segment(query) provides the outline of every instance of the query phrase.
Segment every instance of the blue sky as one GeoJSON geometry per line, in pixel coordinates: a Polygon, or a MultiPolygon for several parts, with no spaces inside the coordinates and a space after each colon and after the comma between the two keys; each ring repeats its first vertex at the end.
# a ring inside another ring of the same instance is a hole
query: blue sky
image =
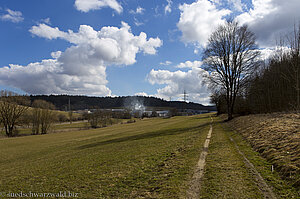
{"type": "Polygon", "coordinates": [[[279,0],[203,0],[193,1],[163,0],[159,1],[149,0],[30,0],[24,1],[16,0],[0,0],[0,89],[10,89],[20,93],[37,94],[72,94],[102,96],[149,95],[166,99],[181,100],[184,89],[189,95],[189,101],[197,102],[205,104],[209,103],[209,91],[206,86],[202,84],[202,74],[206,72],[201,67],[201,53],[212,31],[227,18],[232,18],[242,24],[247,24],[252,31],[256,34],[258,43],[264,56],[268,56],[274,49],[278,36],[292,30],[294,23],[300,21],[300,2],[296,0],[283,1],[279,0]]]}

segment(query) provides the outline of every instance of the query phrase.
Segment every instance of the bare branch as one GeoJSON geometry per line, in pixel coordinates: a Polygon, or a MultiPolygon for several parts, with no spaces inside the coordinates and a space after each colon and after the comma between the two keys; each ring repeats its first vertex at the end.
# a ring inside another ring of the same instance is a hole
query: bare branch
{"type": "Polygon", "coordinates": [[[203,61],[204,59],[204,69],[208,71],[211,74],[209,78],[210,83],[215,85],[212,87],[220,87],[225,90],[228,110],[228,119],[232,119],[233,108],[237,94],[243,85],[248,81],[250,76],[257,68],[256,59],[259,55],[259,51],[257,51],[257,46],[255,42],[255,34],[249,31],[247,26],[240,26],[235,22],[227,22],[226,24],[218,27],[214,33],[210,36],[208,44],[204,52],[203,61]]]}

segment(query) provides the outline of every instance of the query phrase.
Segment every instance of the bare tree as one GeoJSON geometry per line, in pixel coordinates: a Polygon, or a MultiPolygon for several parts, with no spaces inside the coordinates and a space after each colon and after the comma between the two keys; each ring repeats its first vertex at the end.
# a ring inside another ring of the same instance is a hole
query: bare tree
{"type": "Polygon", "coordinates": [[[29,107],[24,105],[28,104],[28,99],[24,96],[20,96],[17,94],[12,92],[6,91],[1,91],[0,98],[0,114],[1,120],[4,126],[5,131],[7,136],[10,137],[14,136],[14,130],[19,121],[19,120],[24,113],[25,113],[28,108],[29,107]]]}
{"type": "Polygon", "coordinates": [[[111,111],[99,110],[98,110],[93,113],[89,114],[88,115],[88,120],[92,128],[105,127],[113,124],[112,116],[112,112],[111,111]]]}
{"type": "Polygon", "coordinates": [[[72,124],[73,118],[73,113],[70,109],[70,111],[68,111],[69,120],[70,124],[72,124]]]}
{"type": "Polygon", "coordinates": [[[233,110],[236,97],[240,90],[245,84],[257,67],[257,58],[260,52],[256,50],[257,46],[255,42],[255,35],[249,30],[247,26],[240,26],[235,22],[227,22],[223,25],[220,25],[212,34],[209,39],[208,44],[205,49],[203,58],[204,62],[204,69],[211,74],[207,77],[212,88],[222,89],[225,90],[227,107],[228,119],[230,121],[233,117],[233,110]]]}
{"type": "Polygon", "coordinates": [[[70,124],[72,124],[73,116],[72,118],[73,115],[73,113],[71,109],[70,97],[69,99],[69,105],[68,103],[69,111],[68,112],[70,124]]]}
{"type": "Polygon", "coordinates": [[[34,107],[31,113],[32,113],[31,115],[32,129],[32,133],[35,134],[39,134],[40,130],[40,126],[41,120],[40,122],[41,114],[41,108],[40,110],[38,103],[39,105],[38,100],[35,100],[32,105],[34,107]]]}
{"type": "Polygon", "coordinates": [[[288,39],[288,40],[290,44],[290,51],[289,55],[291,62],[291,67],[288,67],[287,70],[287,75],[285,75],[285,77],[288,81],[292,82],[292,86],[296,92],[295,91],[296,97],[296,101],[295,106],[298,111],[300,110],[300,22],[297,28],[295,24],[294,26],[294,30],[293,32],[288,39]]]}
{"type": "Polygon", "coordinates": [[[33,134],[39,134],[40,130],[41,132],[41,134],[46,134],[49,130],[51,126],[51,125],[55,120],[55,112],[51,109],[54,109],[55,108],[53,104],[50,103],[43,100],[35,100],[32,105],[34,108],[32,112],[32,130],[33,134]]]}

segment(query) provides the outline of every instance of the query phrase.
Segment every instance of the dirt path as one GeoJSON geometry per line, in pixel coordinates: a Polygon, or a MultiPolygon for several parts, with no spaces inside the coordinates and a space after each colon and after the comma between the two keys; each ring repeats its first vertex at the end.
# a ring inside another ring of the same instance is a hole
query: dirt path
{"type": "MultiPolygon", "coordinates": [[[[201,151],[200,157],[197,164],[195,169],[194,174],[190,183],[190,187],[187,192],[187,198],[190,199],[197,198],[199,194],[200,189],[201,179],[203,177],[204,173],[204,169],[205,165],[206,157],[208,153],[208,149],[212,133],[212,123],[211,125],[210,123],[210,128],[205,141],[202,152],[201,151]]],[[[211,124],[213,121],[213,119],[211,117],[211,124]]]]}
{"type": "Polygon", "coordinates": [[[276,197],[272,190],[267,184],[263,178],[260,174],[255,168],[254,166],[246,157],[240,150],[234,139],[230,136],[229,137],[230,139],[234,144],[239,154],[243,157],[245,165],[249,170],[249,172],[251,172],[255,179],[257,185],[262,194],[263,194],[264,198],[271,199],[276,199],[276,197]]]}
{"type": "Polygon", "coordinates": [[[211,125],[200,156],[188,189],[186,193],[186,198],[190,199],[201,198],[259,198],[276,199],[276,196],[260,174],[255,168],[253,164],[249,161],[229,132],[232,132],[228,129],[224,128],[224,123],[218,121],[214,122],[211,118],[211,125]]]}

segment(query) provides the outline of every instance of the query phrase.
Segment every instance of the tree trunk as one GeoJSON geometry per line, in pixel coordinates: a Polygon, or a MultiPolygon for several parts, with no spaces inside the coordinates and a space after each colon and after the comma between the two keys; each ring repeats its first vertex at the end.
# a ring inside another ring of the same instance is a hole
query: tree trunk
{"type": "Polygon", "coordinates": [[[296,67],[297,67],[296,71],[297,69],[296,74],[296,87],[297,101],[297,105],[296,110],[299,111],[300,111],[300,91],[299,78],[300,80],[299,73],[299,67],[300,69],[298,62],[296,67]]]}
{"type": "Polygon", "coordinates": [[[233,119],[233,117],[232,112],[229,112],[228,115],[228,119],[227,120],[229,121],[233,119]]]}
{"type": "Polygon", "coordinates": [[[5,131],[7,136],[9,137],[9,131],[7,125],[5,123],[5,131]]]}
{"type": "Polygon", "coordinates": [[[227,118],[228,121],[233,119],[233,105],[231,102],[228,106],[228,120],[227,118]]]}
{"type": "Polygon", "coordinates": [[[233,102],[230,100],[228,100],[227,103],[227,108],[228,120],[227,118],[228,121],[233,119],[233,102]]]}
{"type": "Polygon", "coordinates": [[[13,137],[13,127],[9,127],[8,130],[8,137],[13,137]]]}

